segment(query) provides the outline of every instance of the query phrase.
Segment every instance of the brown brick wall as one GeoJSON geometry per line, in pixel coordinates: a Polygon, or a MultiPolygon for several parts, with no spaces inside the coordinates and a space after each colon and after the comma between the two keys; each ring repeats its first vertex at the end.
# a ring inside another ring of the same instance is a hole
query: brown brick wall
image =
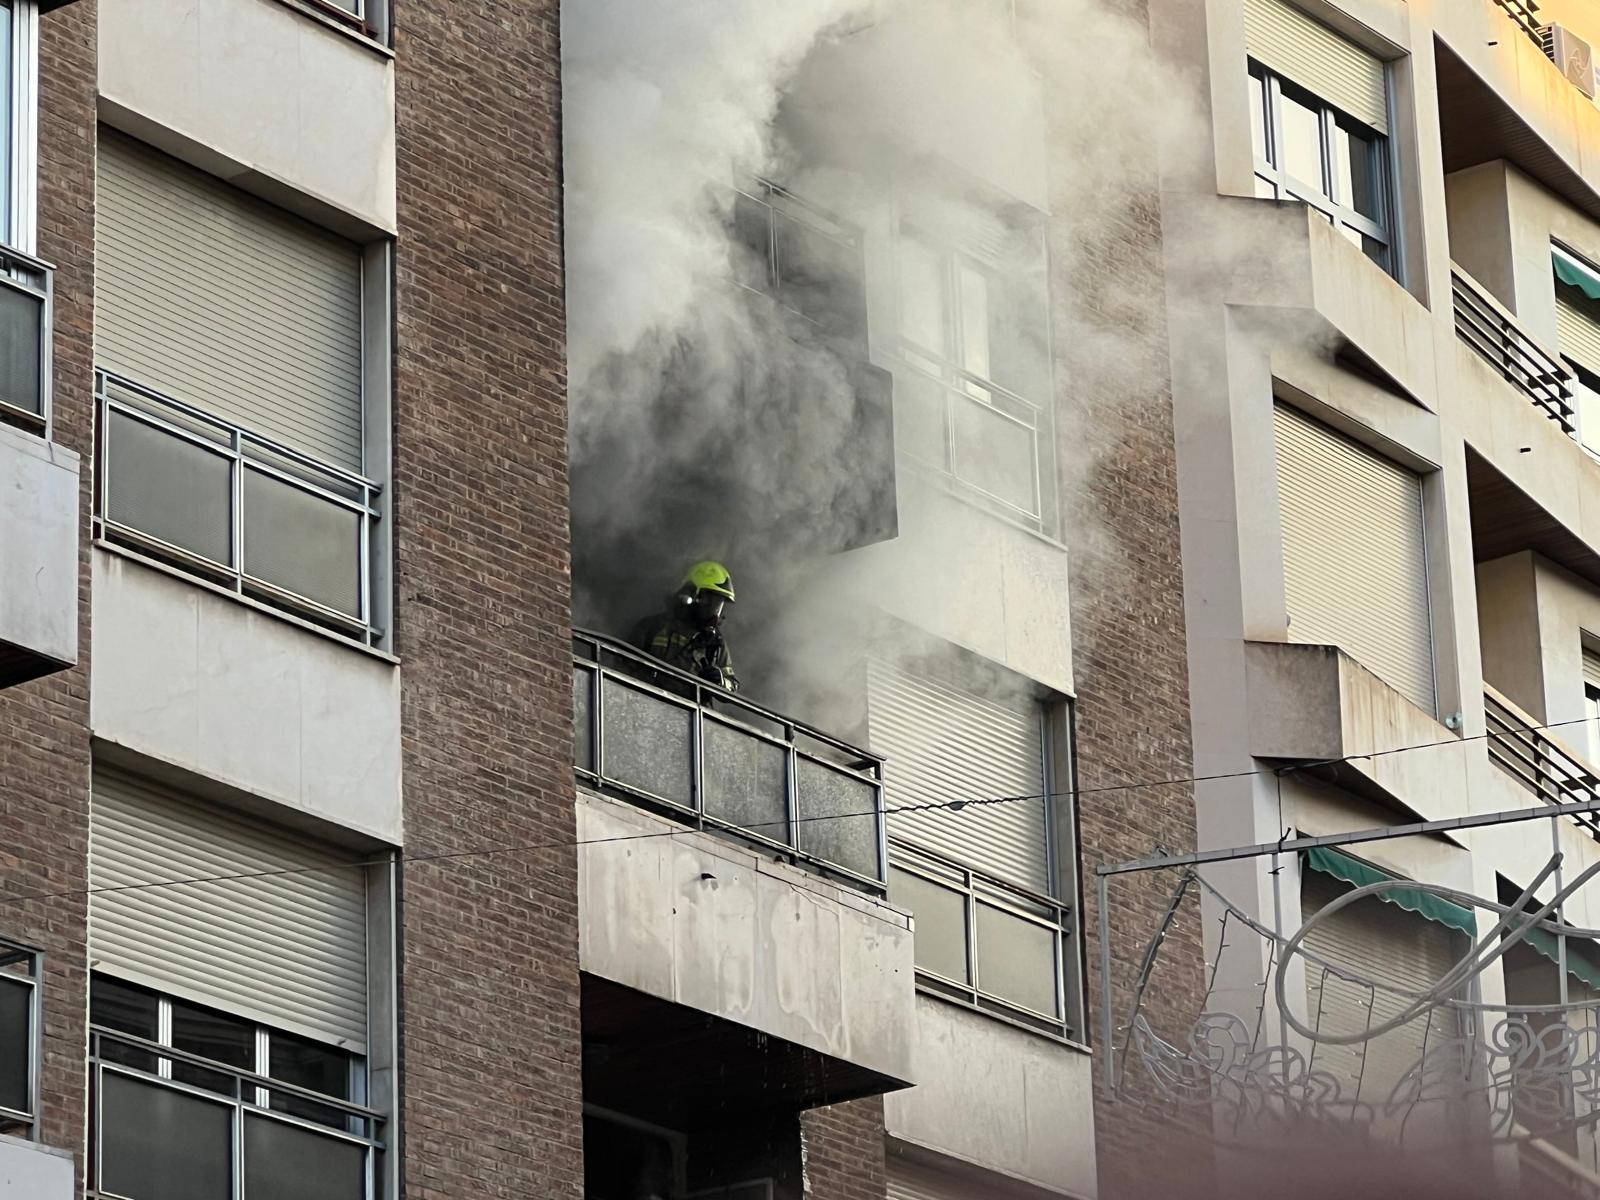
{"type": "Polygon", "coordinates": [[[886,1193],[885,1145],[882,1097],[874,1097],[812,1110],[801,1114],[806,1200],[883,1200],[886,1193]]]}
{"type": "MultiPolygon", "coordinates": [[[[1095,792],[1099,788],[1193,775],[1176,466],[1158,201],[1153,175],[1147,188],[1121,180],[1101,195],[1075,195],[1057,210],[1071,214],[1092,203],[1094,219],[1056,221],[1058,344],[1065,425],[1061,447],[1069,542],[1073,551],[1071,613],[1077,693],[1076,722],[1088,981],[1092,1043],[1102,1041],[1095,866],[1152,855],[1158,845],[1175,853],[1195,847],[1194,801],[1191,785],[1095,792]]],[[[1179,1138],[1171,1113],[1109,1102],[1096,1064],[1096,1143],[1102,1196],[1109,1200],[1158,1195],[1195,1196],[1206,1171],[1206,1144],[1179,1138]]],[[[1168,871],[1116,879],[1111,894],[1114,1010],[1118,1024],[1126,1017],[1142,950],[1162,919],[1175,880],[1168,871]]],[[[1191,904],[1168,939],[1147,1000],[1159,1029],[1173,1029],[1193,1020],[1203,992],[1203,956],[1198,919],[1191,904]]],[[[1141,148],[1125,145],[1131,162],[1141,148]]]]}
{"type": "MultiPolygon", "coordinates": [[[[555,0],[460,0],[396,5],[398,192],[396,426],[397,649],[403,661],[404,811],[409,853],[423,855],[497,845],[571,843],[575,830],[570,728],[570,611],[559,124],[559,10],[555,0]]],[[[582,1193],[576,863],[571,844],[545,850],[408,865],[403,889],[401,995],[405,1196],[410,1200],[579,1197],[582,1193]]]]}
{"type": "MultiPolygon", "coordinates": [[[[75,668],[0,692],[0,881],[0,895],[71,891],[86,886],[88,805],[89,513],[93,442],[92,355],[94,158],[96,77],[96,9],[94,0],[83,0],[41,18],[39,151],[39,255],[55,264],[54,439],[81,455],[79,618],[79,662],[75,668]]],[[[42,1134],[46,1144],[73,1151],[82,1170],[86,1071],[86,901],[81,895],[0,906],[0,934],[37,945],[46,952],[42,1134]]]]}

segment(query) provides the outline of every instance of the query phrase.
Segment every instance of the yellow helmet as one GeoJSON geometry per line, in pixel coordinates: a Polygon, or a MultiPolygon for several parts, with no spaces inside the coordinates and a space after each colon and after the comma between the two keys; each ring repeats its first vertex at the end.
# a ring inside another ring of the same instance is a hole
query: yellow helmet
{"type": "Polygon", "coordinates": [[[730,602],[736,600],[731,577],[726,567],[717,562],[708,560],[696,563],[688,569],[683,580],[682,590],[689,591],[693,594],[708,591],[726,598],[730,602]]]}

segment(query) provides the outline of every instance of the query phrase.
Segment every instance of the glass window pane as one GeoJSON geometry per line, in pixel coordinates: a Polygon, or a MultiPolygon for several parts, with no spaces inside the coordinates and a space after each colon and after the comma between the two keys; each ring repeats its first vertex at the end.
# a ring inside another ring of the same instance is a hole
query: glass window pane
{"type": "Polygon", "coordinates": [[[577,766],[590,770],[595,768],[593,738],[592,713],[594,672],[575,666],[573,671],[574,701],[573,715],[574,723],[574,759],[577,766]]]}
{"type": "MultiPolygon", "coordinates": [[[[1587,739],[1591,766],[1600,764],[1600,690],[1589,684],[1585,690],[1585,707],[1587,739]]],[[[1596,420],[1600,420],[1599,413],[1596,420]]]]}
{"type": "Polygon", "coordinates": [[[787,754],[784,748],[708,719],[704,722],[705,813],[776,841],[788,843],[786,775],[787,754]]]}
{"type": "MultiPolygon", "coordinates": [[[[352,1074],[358,1062],[353,1055],[335,1048],[274,1030],[270,1038],[267,1074],[271,1077],[320,1094],[341,1099],[350,1099],[352,1074]]],[[[271,1096],[271,1108],[337,1128],[345,1129],[347,1118],[336,1109],[294,1096],[275,1092],[271,1096]]]]}
{"type": "Polygon", "coordinates": [[[969,264],[963,263],[958,270],[961,322],[961,365],[974,374],[984,378],[992,378],[990,336],[991,307],[989,279],[985,274],[969,264]]]}
{"type": "Polygon", "coordinates": [[[1334,136],[1337,200],[1370,219],[1378,220],[1380,215],[1380,197],[1378,187],[1378,148],[1370,136],[1341,123],[1335,128],[1334,136]]]}
{"type": "Polygon", "coordinates": [[[1038,514],[1034,431],[986,404],[959,397],[956,401],[954,458],[956,476],[1032,516],[1038,514]]]}
{"type": "Polygon", "coordinates": [[[134,1200],[224,1200],[232,1194],[231,1107],[108,1071],[100,1072],[101,1140],[99,1183],[101,1190],[134,1200]]]}
{"type": "Polygon", "coordinates": [[[254,1025],[238,1018],[175,1000],[171,1002],[172,1016],[172,1030],[171,1045],[175,1048],[244,1071],[254,1071],[256,1030],[254,1025]]]}
{"type": "Polygon", "coordinates": [[[92,981],[90,1023],[153,1041],[158,1040],[158,1000],[153,992],[114,980],[97,976],[92,981]]]}
{"type": "Polygon", "coordinates": [[[609,678],[602,680],[603,714],[603,773],[608,780],[667,799],[687,807],[692,805],[691,773],[693,716],[691,711],[609,678]]]}
{"type": "Polygon", "coordinates": [[[1051,930],[980,902],[977,909],[976,949],[978,969],[978,986],[985,993],[1040,1014],[1058,1016],[1055,969],[1055,937],[1051,930]]]}
{"type": "Polygon", "coordinates": [[[11,181],[13,170],[13,152],[11,143],[12,113],[14,82],[11,71],[13,54],[12,35],[13,11],[9,0],[0,0],[0,183],[0,241],[11,243],[14,238],[10,208],[11,181]]]}
{"type": "Polygon", "coordinates": [[[734,278],[740,283],[763,293],[769,292],[773,285],[771,238],[771,209],[766,203],[742,192],[735,195],[730,214],[734,278]]]}
{"type": "Polygon", "coordinates": [[[1304,104],[1285,93],[1281,95],[1281,135],[1280,144],[1283,161],[1280,165],[1289,175],[1305,186],[1319,193],[1324,193],[1322,169],[1321,118],[1319,111],[1304,104]]]}
{"type": "Polygon", "coordinates": [[[244,570],[254,577],[353,617],[361,616],[360,556],[361,524],[360,514],[248,467],[244,475],[243,528],[244,570]]]}
{"type": "Polygon", "coordinates": [[[1266,104],[1267,84],[1264,78],[1252,75],[1249,78],[1249,96],[1250,104],[1253,153],[1255,157],[1270,161],[1271,155],[1267,139],[1266,104]]]}
{"type": "MultiPolygon", "coordinates": [[[[36,414],[43,413],[42,356],[43,300],[37,296],[0,282],[0,401],[36,414]]],[[[0,27],[5,23],[4,13],[0,10],[0,27]]]]}
{"type": "Polygon", "coordinates": [[[879,826],[876,810],[876,794],[872,783],[801,756],[797,769],[798,847],[806,853],[869,878],[879,878],[879,826]]]}
{"type": "Polygon", "coordinates": [[[864,332],[865,298],[860,249],[781,212],[773,213],[780,301],[835,333],[849,335],[864,332]]]}
{"type": "Polygon", "coordinates": [[[107,443],[108,518],[212,561],[230,566],[231,460],[114,410],[110,415],[107,443]]]}
{"type": "Polygon", "coordinates": [[[34,1050],[31,1023],[32,985],[0,975],[0,1107],[22,1112],[30,1112],[29,1079],[34,1050]]]}
{"type": "Polygon", "coordinates": [[[889,893],[892,903],[909,909],[915,918],[914,935],[915,963],[918,968],[961,983],[970,983],[966,950],[967,932],[965,895],[913,873],[892,869],[890,873],[889,893]]]}
{"type": "Polygon", "coordinates": [[[939,356],[949,357],[947,304],[944,260],[942,256],[913,239],[906,238],[901,241],[899,256],[899,273],[902,335],[909,341],[939,356]]]}
{"type": "Polygon", "coordinates": [[[365,1194],[366,1150],[363,1146],[279,1121],[251,1115],[244,1120],[244,1200],[362,1200],[365,1194]]]}

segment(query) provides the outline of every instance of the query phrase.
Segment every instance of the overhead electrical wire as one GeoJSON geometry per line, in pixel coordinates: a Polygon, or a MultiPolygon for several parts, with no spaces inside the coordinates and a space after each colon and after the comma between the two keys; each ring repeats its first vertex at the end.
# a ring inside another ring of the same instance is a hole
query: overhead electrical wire
{"type": "MultiPolygon", "coordinates": [[[[266,871],[189,877],[125,884],[24,893],[0,894],[0,905],[73,898],[201,884],[233,882],[376,867],[447,862],[475,858],[683,836],[700,831],[700,826],[686,825],[681,828],[596,838],[491,846],[413,855],[403,850],[375,859],[266,871]]],[[[909,804],[849,813],[833,813],[741,825],[736,828],[751,830],[829,820],[844,820],[939,810],[958,812],[971,807],[1134,791],[1262,776],[1261,769],[1123,783],[1036,793],[909,804]]],[[[1462,745],[1475,741],[1550,730],[1576,724],[1588,724],[1597,718],[1584,717],[1411,745],[1292,764],[1271,770],[1277,776],[1413,751],[1462,745]]]]}

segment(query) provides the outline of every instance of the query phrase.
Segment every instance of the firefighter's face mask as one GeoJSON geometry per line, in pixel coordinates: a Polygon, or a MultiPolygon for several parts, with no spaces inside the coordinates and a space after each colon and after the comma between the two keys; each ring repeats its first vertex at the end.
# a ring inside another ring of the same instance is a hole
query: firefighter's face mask
{"type": "Polygon", "coordinates": [[[725,597],[709,591],[702,591],[693,598],[691,609],[696,623],[709,628],[715,628],[721,624],[727,602],[725,597]]]}

